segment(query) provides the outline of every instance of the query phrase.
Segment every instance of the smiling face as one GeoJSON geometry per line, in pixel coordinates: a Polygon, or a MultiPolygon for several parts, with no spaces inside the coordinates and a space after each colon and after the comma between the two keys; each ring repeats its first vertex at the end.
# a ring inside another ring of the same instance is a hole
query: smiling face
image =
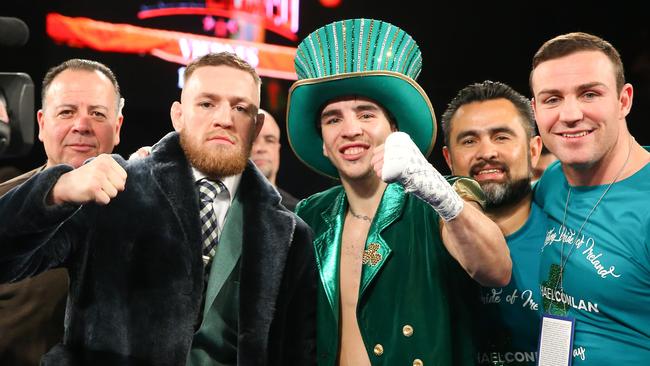
{"type": "Polygon", "coordinates": [[[371,162],[373,149],[383,143],[389,134],[395,130],[392,126],[385,111],[377,103],[367,98],[353,97],[329,103],[322,111],[320,117],[320,123],[323,140],[323,153],[337,169],[341,178],[349,180],[371,178],[376,178],[371,162]]]}
{"type": "Polygon", "coordinates": [[[631,108],[632,100],[632,86],[626,83],[620,92],[616,88],[615,67],[606,55],[598,51],[581,51],[540,63],[533,71],[531,78],[531,85],[534,95],[533,105],[539,130],[546,147],[561,160],[565,168],[581,171],[598,166],[606,166],[612,161],[617,153],[626,152],[627,132],[625,118],[631,108]]]}
{"type": "Polygon", "coordinates": [[[509,100],[502,98],[470,103],[460,106],[451,119],[448,146],[443,147],[443,154],[454,175],[470,176],[480,184],[486,194],[488,205],[494,207],[516,203],[530,191],[530,180],[532,176],[532,166],[537,163],[541,148],[541,141],[539,137],[528,138],[523,119],[519,112],[509,100]]]}
{"type": "Polygon", "coordinates": [[[43,107],[37,114],[39,129],[38,139],[43,142],[48,161],[48,166],[65,163],[77,167],[81,166],[85,160],[103,153],[111,153],[113,149],[119,142],[119,134],[123,118],[118,112],[118,104],[116,91],[110,80],[99,71],[92,71],[68,69],[57,75],[46,90],[43,107]]]}
{"type": "Polygon", "coordinates": [[[229,66],[202,66],[196,69],[185,83],[181,98],[181,103],[176,102],[172,105],[171,116],[175,130],[179,132],[182,146],[191,165],[209,177],[223,177],[241,173],[244,169],[251,150],[252,143],[262,127],[263,117],[257,114],[260,99],[259,88],[252,76],[248,72],[229,66]]]}

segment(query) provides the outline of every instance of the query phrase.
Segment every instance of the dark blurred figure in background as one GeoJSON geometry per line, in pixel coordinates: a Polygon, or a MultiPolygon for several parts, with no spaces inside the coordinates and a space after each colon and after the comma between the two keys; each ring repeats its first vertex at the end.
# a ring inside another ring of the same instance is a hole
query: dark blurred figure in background
{"type": "Polygon", "coordinates": [[[276,181],[280,163],[280,129],[278,124],[274,117],[267,111],[260,109],[260,113],[263,113],[265,117],[264,124],[258,136],[254,141],[251,153],[251,158],[258,168],[278,191],[282,198],[282,204],[293,212],[299,200],[287,192],[278,187],[276,181]]]}

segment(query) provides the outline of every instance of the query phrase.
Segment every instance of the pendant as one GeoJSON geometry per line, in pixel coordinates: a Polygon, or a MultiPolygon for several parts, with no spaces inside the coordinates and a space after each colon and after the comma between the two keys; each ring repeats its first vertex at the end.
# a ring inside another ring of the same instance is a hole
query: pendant
{"type": "Polygon", "coordinates": [[[560,316],[566,316],[568,312],[566,303],[562,301],[563,295],[566,297],[563,290],[561,281],[562,271],[561,266],[557,264],[551,264],[549,271],[548,279],[542,282],[542,302],[544,311],[548,314],[560,316]]]}
{"type": "Polygon", "coordinates": [[[370,243],[363,253],[362,262],[364,265],[368,265],[372,267],[376,266],[382,259],[382,255],[378,251],[380,245],[376,243],[370,243]]]}

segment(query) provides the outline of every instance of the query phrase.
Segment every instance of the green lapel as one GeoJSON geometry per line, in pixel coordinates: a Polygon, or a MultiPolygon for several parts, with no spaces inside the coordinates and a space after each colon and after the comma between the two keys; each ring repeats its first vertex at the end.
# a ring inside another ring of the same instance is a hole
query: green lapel
{"type": "Polygon", "coordinates": [[[237,193],[226,216],[224,224],[224,229],[220,236],[219,243],[211,266],[208,284],[206,291],[206,299],[204,307],[204,319],[206,319],[210,308],[211,308],[215,298],[219,293],[232,271],[240,257],[242,250],[243,216],[243,208],[237,193]]]}
{"type": "Polygon", "coordinates": [[[401,216],[405,200],[405,194],[402,186],[398,184],[389,184],[385,190],[369,231],[363,256],[363,261],[360,288],[360,294],[359,298],[361,298],[364,292],[390,256],[392,251],[390,247],[382,237],[380,233],[401,216]]]}
{"type": "Polygon", "coordinates": [[[331,205],[325,210],[321,214],[327,228],[317,237],[314,240],[315,255],[322,283],[330,305],[334,318],[338,324],[339,318],[339,263],[341,244],[342,231],[344,220],[344,214],[346,206],[345,192],[342,188],[340,193],[331,205]]]}

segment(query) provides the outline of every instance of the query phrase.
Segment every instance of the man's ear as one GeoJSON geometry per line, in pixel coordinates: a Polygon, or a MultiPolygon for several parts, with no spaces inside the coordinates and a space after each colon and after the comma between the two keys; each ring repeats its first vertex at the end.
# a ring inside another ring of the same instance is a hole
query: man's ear
{"type": "Polygon", "coordinates": [[[265,116],[263,113],[258,113],[256,117],[255,130],[255,132],[253,137],[253,141],[256,139],[260,132],[264,124],[265,116]]]}
{"type": "Polygon", "coordinates": [[[170,111],[170,115],[172,122],[175,131],[179,132],[183,129],[184,125],[183,119],[182,116],[182,105],[180,102],[176,101],[172,104],[170,111]]]}
{"type": "Polygon", "coordinates": [[[115,132],[114,146],[116,146],[119,144],[120,140],[120,135],[121,127],[123,122],[123,118],[124,118],[122,114],[120,114],[117,119],[116,121],[115,132]]]}
{"type": "Polygon", "coordinates": [[[620,95],[619,100],[621,107],[621,114],[620,119],[624,119],[628,115],[630,111],[632,106],[633,96],[633,89],[632,84],[626,83],[621,91],[620,95]]]}
{"type": "Polygon", "coordinates": [[[38,139],[42,142],[43,142],[43,138],[44,122],[45,124],[44,118],[44,114],[43,109],[39,109],[37,113],[37,120],[39,128],[38,139]]]}
{"type": "Polygon", "coordinates": [[[449,168],[453,175],[453,168],[449,150],[447,146],[443,146],[442,151],[444,157],[447,164],[449,168]]]}
{"type": "Polygon", "coordinates": [[[529,146],[529,150],[531,158],[531,163],[532,167],[533,167],[537,166],[539,159],[541,155],[542,147],[542,140],[540,136],[533,136],[530,140],[529,146]]]}
{"type": "Polygon", "coordinates": [[[262,123],[265,121],[265,117],[266,117],[264,113],[259,113],[259,111],[256,117],[256,123],[262,123]]]}

